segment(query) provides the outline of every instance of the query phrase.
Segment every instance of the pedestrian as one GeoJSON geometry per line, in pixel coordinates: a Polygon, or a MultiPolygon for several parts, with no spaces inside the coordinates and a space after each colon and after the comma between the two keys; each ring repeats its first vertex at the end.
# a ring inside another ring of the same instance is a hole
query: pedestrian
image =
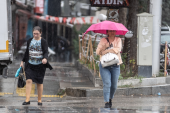
{"type": "Polygon", "coordinates": [[[66,44],[65,57],[65,62],[69,62],[70,60],[70,54],[72,47],[71,49],[71,44],[69,40],[67,38],[66,44]]]}
{"type": "Polygon", "coordinates": [[[117,54],[119,58],[119,62],[120,63],[109,66],[103,68],[100,62],[99,67],[100,74],[103,82],[103,91],[105,106],[105,108],[110,108],[112,105],[112,100],[114,96],[115,92],[117,88],[117,84],[120,73],[120,65],[122,62],[121,56],[120,54],[122,46],[121,39],[117,37],[115,37],[116,33],[116,31],[112,30],[107,30],[107,33],[108,37],[106,38],[102,38],[100,41],[96,50],[96,54],[99,55],[103,56],[104,54],[108,53],[108,52],[117,54]],[[111,46],[113,48],[108,48],[111,46]]]}
{"type": "Polygon", "coordinates": [[[46,40],[41,37],[42,31],[40,27],[38,26],[37,26],[33,28],[33,38],[29,39],[27,42],[27,46],[26,51],[20,65],[21,66],[23,67],[25,61],[25,65],[26,83],[26,99],[24,103],[21,105],[29,105],[30,103],[30,95],[32,86],[32,82],[36,83],[37,85],[38,101],[38,105],[42,105],[42,100],[41,100],[43,89],[43,81],[46,69],[47,68],[52,69],[51,65],[49,64],[47,58],[48,60],[48,45],[46,40]]]}

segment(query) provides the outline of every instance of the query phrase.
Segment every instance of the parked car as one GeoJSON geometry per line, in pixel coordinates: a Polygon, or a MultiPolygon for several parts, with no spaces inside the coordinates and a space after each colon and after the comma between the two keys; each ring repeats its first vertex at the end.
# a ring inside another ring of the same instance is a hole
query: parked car
{"type": "Polygon", "coordinates": [[[170,31],[170,27],[168,25],[166,26],[162,26],[161,28],[161,32],[168,31],[170,31]]]}

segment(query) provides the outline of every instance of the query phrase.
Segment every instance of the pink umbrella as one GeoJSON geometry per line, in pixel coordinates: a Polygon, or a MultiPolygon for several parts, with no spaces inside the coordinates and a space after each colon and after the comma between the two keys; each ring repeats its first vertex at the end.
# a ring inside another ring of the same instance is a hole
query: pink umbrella
{"type": "Polygon", "coordinates": [[[105,21],[95,24],[91,25],[86,31],[84,34],[84,35],[90,31],[93,31],[95,33],[107,34],[107,30],[115,30],[116,31],[116,35],[125,35],[128,31],[128,30],[123,24],[110,21],[105,21]]]}

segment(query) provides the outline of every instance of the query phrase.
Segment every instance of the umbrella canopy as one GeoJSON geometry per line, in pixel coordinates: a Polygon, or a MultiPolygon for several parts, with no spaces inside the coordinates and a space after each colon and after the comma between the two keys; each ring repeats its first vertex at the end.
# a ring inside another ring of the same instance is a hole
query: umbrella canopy
{"type": "Polygon", "coordinates": [[[123,24],[110,21],[105,21],[95,24],[91,25],[86,31],[84,34],[84,35],[90,31],[93,31],[95,33],[107,34],[107,30],[115,30],[116,31],[116,35],[125,35],[128,31],[128,30],[123,24]]]}

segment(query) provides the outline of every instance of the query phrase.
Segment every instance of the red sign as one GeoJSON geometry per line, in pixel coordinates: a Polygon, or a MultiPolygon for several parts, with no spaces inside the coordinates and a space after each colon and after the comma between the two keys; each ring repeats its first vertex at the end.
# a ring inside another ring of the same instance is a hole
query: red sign
{"type": "Polygon", "coordinates": [[[114,8],[125,7],[129,6],[129,1],[127,0],[90,0],[91,6],[98,7],[109,7],[114,8]]]}
{"type": "Polygon", "coordinates": [[[36,0],[35,4],[34,13],[43,14],[44,10],[44,0],[36,0]]]}

